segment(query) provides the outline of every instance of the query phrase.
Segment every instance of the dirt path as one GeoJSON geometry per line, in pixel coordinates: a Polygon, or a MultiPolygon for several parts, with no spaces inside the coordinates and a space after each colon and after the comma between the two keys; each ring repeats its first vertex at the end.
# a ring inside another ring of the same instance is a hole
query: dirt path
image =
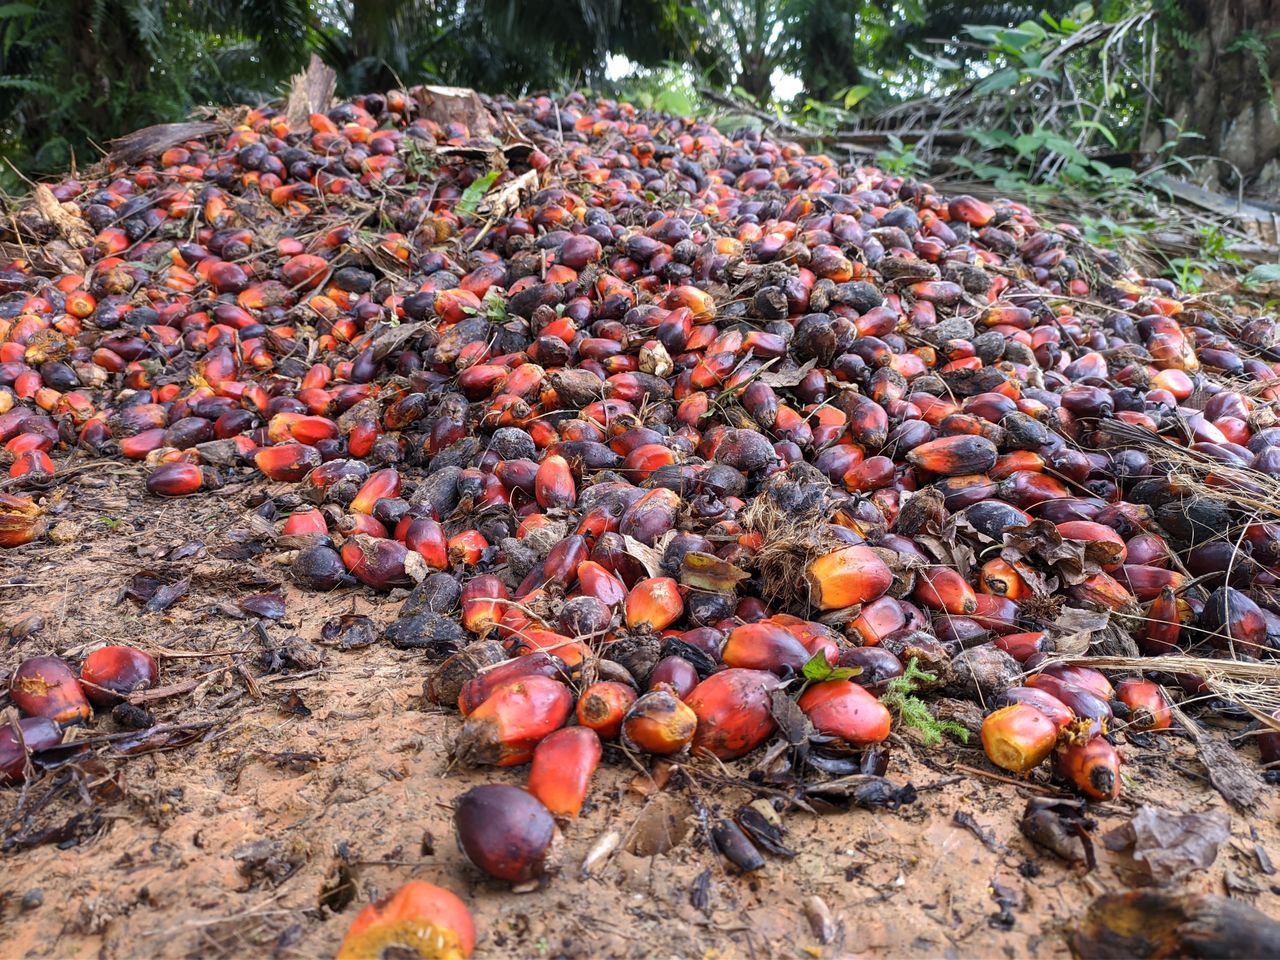
{"type": "MultiPolygon", "coordinates": [[[[480,934],[479,957],[534,957],[1059,956],[1067,953],[1061,930],[1096,894],[1133,885],[1134,867],[1098,845],[1099,867],[1089,874],[1029,845],[1016,823],[1033,789],[957,773],[954,763],[990,770],[976,747],[923,748],[909,741],[895,751],[889,776],[920,788],[919,802],[897,812],[844,811],[786,815],[787,841],[798,854],[750,876],[731,875],[695,829],[668,854],[648,858],[621,849],[590,879],[578,875],[584,854],[604,832],[622,830],[633,848],[663,808],[680,818],[698,797],[711,811],[731,812],[753,796],[715,782],[717,770],[700,764],[676,775],[657,799],[643,795],[635,767],[607,752],[584,816],[565,830],[561,872],[539,891],[519,895],[483,878],[461,858],[451,831],[451,801],[471,786],[493,781],[523,782],[523,771],[451,770],[446,751],[458,718],[424,703],[419,693],[429,665],[422,655],[381,644],[343,651],[321,643],[321,627],[328,618],[355,611],[382,625],[393,619],[395,602],[356,588],[321,596],[285,588],[287,616],[265,628],[272,648],[292,649],[296,659],[269,673],[263,635],[247,620],[230,617],[238,601],[282,573],[245,538],[244,504],[262,488],[238,487],[213,498],[167,503],[136,498],[136,482],[82,476],[56,536],[68,539],[0,554],[0,626],[22,638],[7,645],[3,673],[27,656],[55,652],[73,657],[103,641],[135,643],[162,656],[162,684],[199,680],[198,688],[150,705],[159,724],[209,726],[176,733],[171,749],[123,756],[109,743],[73,767],[47,773],[27,789],[0,790],[5,842],[0,901],[6,957],[307,957],[331,955],[360,905],[414,877],[450,886],[472,905],[480,934]],[[190,591],[166,612],[145,614],[120,592],[143,569],[191,579],[190,591]],[[832,943],[820,946],[804,906],[815,895],[828,906],[835,928],[832,943]],[[28,637],[20,624],[31,616],[44,624],[28,637]],[[971,815],[975,830],[956,823],[957,812],[971,815]]],[[[1143,801],[1190,812],[1224,808],[1184,739],[1164,736],[1147,747],[1126,747],[1128,781],[1122,801],[1094,808],[1099,833],[1123,823],[1143,801]]],[[[1280,916],[1280,877],[1264,874],[1254,844],[1280,860],[1274,787],[1268,789],[1265,811],[1251,821],[1233,815],[1233,835],[1211,870],[1194,875],[1188,888],[1240,897],[1280,916]]],[[[108,714],[98,716],[92,734],[118,731],[108,714]]]]}

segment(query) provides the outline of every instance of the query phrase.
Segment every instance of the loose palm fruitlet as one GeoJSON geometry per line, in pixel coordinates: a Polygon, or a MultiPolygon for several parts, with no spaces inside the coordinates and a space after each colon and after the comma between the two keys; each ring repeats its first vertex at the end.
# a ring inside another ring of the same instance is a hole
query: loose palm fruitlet
{"type": "Polygon", "coordinates": [[[474,923],[466,905],[452,892],[421,880],[413,880],[386,897],[363,908],[350,925],[336,955],[337,960],[378,960],[390,956],[428,960],[465,960],[474,950],[476,937],[474,923]]]}
{"type": "Polygon", "coordinates": [[[454,821],[459,845],[470,862],[490,876],[517,884],[541,877],[548,869],[552,845],[557,833],[554,818],[544,805],[530,793],[517,787],[501,784],[488,784],[473,788],[459,798],[455,805],[454,821]]]}
{"type": "MultiPolygon", "coordinates": [[[[467,116],[428,115],[421,90],[368,94],[291,121],[279,104],[246,110],[202,138],[168,143],[46,186],[57,206],[20,201],[0,225],[0,549],[23,553],[75,499],[79,461],[96,457],[135,461],[146,497],[200,497],[250,486],[281,508],[274,563],[305,591],[411,591],[394,636],[428,636],[428,697],[466,713],[454,753],[463,764],[536,764],[530,786],[563,816],[580,804],[594,764],[591,736],[657,755],[743,757],[778,733],[867,752],[894,720],[877,698],[906,676],[919,692],[982,693],[961,669],[978,661],[998,705],[982,732],[993,761],[1022,775],[1056,751],[1060,775],[1094,798],[1114,794],[1118,759],[1105,738],[1164,724],[1163,693],[1052,665],[1067,625],[1105,614],[1146,653],[1273,661],[1280,639],[1280,519],[1260,513],[1280,476],[1280,327],[1273,316],[1213,310],[1016,201],[945,195],[930,185],[753,132],[581,96],[480,99],[467,116]]],[[[516,791],[529,822],[504,831],[498,801],[460,803],[459,836],[474,861],[519,881],[538,875],[555,818],[531,793],[516,791]]],[[[70,663],[17,668],[12,700],[25,717],[87,723],[92,712],[70,663]]],[[[99,652],[83,664],[84,689],[118,697],[156,679],[145,660],[99,652]]]]}

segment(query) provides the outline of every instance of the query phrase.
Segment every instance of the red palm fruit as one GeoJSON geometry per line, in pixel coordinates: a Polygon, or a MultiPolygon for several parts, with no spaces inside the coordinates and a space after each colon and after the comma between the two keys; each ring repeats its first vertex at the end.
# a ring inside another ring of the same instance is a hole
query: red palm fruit
{"type": "Polygon", "coordinates": [[[1116,580],[1128,587],[1135,597],[1143,601],[1156,599],[1167,588],[1178,592],[1188,579],[1178,572],[1159,567],[1153,567],[1138,563],[1125,563],[1116,574],[1116,580]]]}
{"type": "Polygon", "coordinates": [[[1075,599],[1091,603],[1117,611],[1125,609],[1135,604],[1135,597],[1121,584],[1107,573],[1099,573],[1089,578],[1082,583],[1069,588],[1070,595],[1075,599]]]}
{"type": "Polygon", "coordinates": [[[82,664],[80,678],[86,697],[92,704],[103,707],[117,704],[124,698],[119,695],[153,687],[158,680],[158,668],[156,660],[145,652],[131,646],[115,645],[100,648],[89,654],[82,664]]]}
{"type": "Polygon", "coordinates": [[[890,597],[882,597],[863,606],[859,615],[848,626],[860,636],[865,646],[873,646],[879,643],[882,638],[904,627],[906,622],[905,613],[897,600],[890,597]]]}
{"type": "Polygon", "coordinates": [[[455,828],[460,848],[471,863],[488,875],[515,883],[524,883],[542,876],[546,871],[557,831],[553,816],[538,799],[526,791],[508,784],[487,784],[471,789],[458,799],[455,809],[455,828]]]}
{"type": "Polygon", "coordinates": [[[1147,533],[1143,533],[1135,535],[1127,542],[1127,564],[1150,566],[1163,568],[1169,566],[1171,555],[1170,548],[1164,538],[1157,534],[1147,533]]]}
{"type": "Polygon", "coordinates": [[[667,577],[655,577],[640,582],[627,595],[625,602],[626,623],[630,629],[646,628],[655,632],[665,629],[678,620],[684,614],[684,601],[676,581],[667,577]]]}
{"type": "Polygon", "coordinates": [[[938,475],[950,477],[984,473],[995,465],[998,455],[996,447],[989,439],[977,436],[961,435],[939,438],[920,445],[908,452],[907,459],[913,466],[938,475]]]}
{"type": "Polygon", "coordinates": [[[444,539],[444,528],[430,517],[413,517],[404,531],[404,546],[416,553],[434,570],[449,570],[449,552],[448,541],[444,539]]]}
{"type": "Polygon", "coordinates": [[[373,516],[366,514],[356,513],[345,515],[338,520],[337,524],[338,532],[345,537],[351,537],[361,535],[378,539],[387,539],[389,534],[385,526],[373,516]]]}
{"type": "Polygon", "coordinates": [[[1019,605],[1015,602],[1006,598],[978,592],[974,597],[975,609],[971,615],[972,620],[982,628],[998,634],[1016,633],[1019,629],[1018,623],[1021,612],[1019,605]]]}
{"type": "Polygon", "coordinates": [[[660,685],[670,686],[680,699],[685,700],[700,681],[695,667],[685,658],[673,655],[662,658],[655,666],[648,680],[648,689],[652,690],[660,685]]]}
{"type": "Polygon", "coordinates": [[[576,714],[579,725],[594,730],[602,740],[613,740],[620,733],[625,715],[637,698],[637,693],[628,685],[612,681],[600,681],[590,685],[583,691],[576,708],[576,714]]]}
{"type": "Polygon", "coordinates": [[[1086,555],[1102,566],[1105,571],[1114,571],[1124,564],[1127,557],[1127,547],[1123,538],[1111,527],[1099,523],[1081,520],[1061,522],[1056,525],[1057,532],[1065,539],[1082,541],[1086,543],[1086,555]]]}
{"type": "Polygon", "coordinates": [[[823,610],[834,610],[870,602],[884,595],[892,584],[893,575],[889,568],[870,547],[856,544],[840,548],[810,562],[806,571],[810,600],[823,610]]]}
{"type": "Polygon", "coordinates": [[[887,457],[874,456],[852,466],[843,476],[843,482],[847,490],[854,492],[867,492],[882,489],[889,486],[893,483],[896,467],[893,461],[887,457]]]}
{"type": "Polygon", "coordinates": [[[577,498],[576,485],[567,460],[560,455],[550,455],[545,458],[539,466],[535,478],[535,497],[538,505],[544,509],[549,509],[557,507],[570,508],[576,504],[577,498]]]}
{"type": "Polygon", "coordinates": [[[606,533],[618,531],[620,519],[620,511],[614,505],[604,505],[584,513],[574,533],[584,536],[593,543],[597,538],[606,533]]]}
{"type": "Polygon", "coordinates": [[[358,513],[371,514],[378,499],[394,499],[400,494],[401,480],[399,472],[393,468],[385,468],[375,472],[369,476],[349,505],[350,511],[358,513]]]}
{"type": "Polygon", "coordinates": [[[197,464],[182,462],[162,464],[146,478],[145,487],[149,493],[160,496],[171,497],[180,497],[189,495],[199,491],[203,484],[203,476],[201,468],[197,464]]]}
{"type": "Polygon", "coordinates": [[[650,490],[628,507],[621,516],[618,529],[619,533],[633,538],[650,547],[662,536],[674,528],[677,515],[682,503],[680,496],[672,490],[660,487],[650,490]]]}
{"type": "Polygon", "coordinates": [[[526,459],[514,459],[499,462],[494,468],[494,474],[510,491],[519,490],[530,496],[535,495],[535,480],[539,467],[534,461],[526,459]]]}
{"type": "Polygon", "coordinates": [[[768,739],[777,728],[771,709],[772,692],[779,686],[779,679],[770,672],[730,667],[713,674],[698,684],[685,700],[697,719],[697,730],[693,742],[694,752],[711,754],[723,761],[746,755],[768,739]]]}
{"type": "Polygon", "coordinates": [[[544,581],[554,583],[562,587],[567,587],[573,582],[578,566],[587,560],[589,549],[585,538],[579,535],[570,535],[554,545],[545,558],[542,576],[544,581]]]}
{"type": "Polygon", "coordinates": [[[1023,632],[997,636],[993,642],[996,647],[1007,653],[1020,663],[1024,663],[1037,653],[1047,652],[1052,647],[1044,632],[1023,632]]]}
{"type": "Polygon", "coordinates": [[[975,227],[985,226],[993,220],[996,214],[994,207],[969,195],[964,195],[950,199],[947,204],[950,220],[963,222],[975,227]]]}
{"type": "Polygon", "coordinates": [[[625,476],[638,483],[643,481],[660,467],[678,463],[675,451],[665,445],[654,443],[639,446],[628,453],[623,462],[622,471],[625,476]]]}
{"type": "Polygon", "coordinates": [[[890,713],[866,688],[848,680],[832,680],[816,683],[807,689],[798,700],[798,705],[818,731],[841,739],[854,746],[866,746],[883,741],[889,736],[892,720],[890,713]]]}
{"type": "Polygon", "coordinates": [[[62,738],[62,732],[56,723],[44,717],[27,717],[15,721],[21,733],[21,738],[16,734],[11,723],[0,724],[0,785],[8,785],[22,782],[26,775],[28,753],[36,753],[60,745],[62,738]]]}
{"type": "Polygon", "coordinates": [[[327,520],[323,512],[316,508],[294,512],[286,519],[281,532],[281,538],[288,537],[320,537],[327,536],[328,532],[327,520]]]}
{"type": "Polygon", "coordinates": [[[321,465],[322,459],[318,451],[313,447],[298,443],[287,443],[277,446],[259,449],[254,456],[254,461],[260,471],[271,480],[279,482],[296,482],[302,480],[309,471],[321,465]]]}
{"type": "Polygon", "coordinates": [[[1014,565],[997,556],[983,564],[978,574],[978,588],[980,592],[1006,598],[1015,601],[1025,600],[1032,596],[1032,591],[1024,578],[1014,565]]]}
{"type": "Polygon", "coordinates": [[[537,744],[549,734],[563,726],[573,706],[573,695],[566,685],[553,678],[535,675],[518,680],[499,688],[467,717],[455,743],[455,757],[465,766],[491,765],[508,766],[524,763],[530,759],[537,744]]]}
{"type": "Polygon", "coordinates": [[[1018,471],[999,484],[999,498],[1021,509],[1028,510],[1052,500],[1071,499],[1071,492],[1062,482],[1047,474],[1018,471]]]}
{"type": "Polygon", "coordinates": [[[1120,771],[1120,757],[1114,746],[1101,736],[1096,736],[1086,742],[1067,741],[1058,748],[1055,757],[1055,774],[1090,799],[1102,801],[1115,799],[1119,795],[1121,786],[1120,771]]]}
{"type": "Polygon", "coordinates": [[[781,675],[789,671],[799,671],[813,656],[800,641],[785,629],[777,625],[763,621],[735,627],[729,634],[721,651],[721,659],[729,667],[768,671],[781,675]]]}
{"type": "Polygon", "coordinates": [[[612,573],[600,564],[592,560],[587,560],[579,564],[577,571],[580,591],[585,595],[593,596],[612,608],[624,602],[628,592],[624,583],[612,573]]]}
{"type": "Polygon", "coordinates": [[[916,583],[912,598],[925,607],[958,616],[968,616],[974,614],[978,607],[975,592],[968,582],[955,569],[939,566],[931,566],[917,572],[916,583]]]}
{"type": "Polygon", "coordinates": [[[460,712],[465,718],[485,702],[498,690],[510,683],[532,676],[540,676],[555,679],[567,678],[569,674],[565,664],[556,656],[541,651],[524,656],[519,656],[486,669],[464,682],[457,703],[460,712]]]}
{"type": "Polygon", "coordinates": [[[420,555],[394,540],[377,538],[362,534],[357,534],[345,542],[340,551],[340,555],[348,571],[361,582],[374,589],[388,591],[397,587],[411,587],[425,576],[427,568],[420,555]]]}
{"type": "Polygon", "coordinates": [[[336,960],[373,960],[393,956],[411,960],[464,960],[472,953],[475,943],[475,928],[470,912],[462,901],[449,891],[421,880],[413,880],[386,897],[363,908],[349,927],[336,955],[336,960]]]}
{"type": "Polygon", "coordinates": [[[1026,704],[1035,708],[1052,721],[1060,733],[1076,722],[1076,716],[1064,703],[1046,691],[1033,687],[1019,686],[1008,688],[1002,692],[996,703],[997,708],[1013,704],[1026,704]]]}
{"type": "Polygon", "coordinates": [[[1131,709],[1130,725],[1137,729],[1146,731],[1167,729],[1171,726],[1172,716],[1168,702],[1160,686],[1151,681],[1135,678],[1122,679],[1117,688],[1117,699],[1131,709]]]}
{"type": "Polygon", "coordinates": [[[878,449],[884,446],[887,439],[889,426],[888,416],[884,408],[870,397],[848,390],[840,391],[835,405],[846,414],[848,431],[855,442],[867,449],[878,449]]]}
{"type": "Polygon", "coordinates": [[[1109,701],[1115,698],[1115,689],[1107,678],[1098,670],[1087,667],[1057,663],[1045,666],[1043,673],[1057,677],[1065,682],[1089,691],[1103,699],[1109,701]]]}
{"type": "Polygon", "coordinates": [[[1172,588],[1167,586],[1161,590],[1160,594],[1147,608],[1145,622],[1138,636],[1138,644],[1143,653],[1150,655],[1160,655],[1176,651],[1181,628],[1180,612],[1177,597],[1172,588]]]}
{"type": "Polygon", "coordinates": [[[841,636],[832,629],[820,623],[785,614],[776,614],[771,617],[766,618],[764,622],[781,627],[794,637],[812,657],[821,650],[829,663],[836,662],[844,645],[841,636]]]}
{"type": "Polygon", "coordinates": [[[981,739],[987,756],[996,766],[1020,774],[1026,774],[1047,758],[1058,740],[1058,729],[1055,723],[1033,706],[1026,703],[1015,703],[995,711],[984,719],[981,729],[981,739]]]}
{"type": "Polygon", "coordinates": [[[463,531],[448,540],[448,555],[450,564],[472,566],[480,562],[485,550],[489,547],[489,543],[479,531],[473,529],[463,531]]]}
{"type": "Polygon", "coordinates": [[[86,721],[91,718],[92,712],[83,690],[69,666],[57,656],[43,656],[26,660],[15,669],[10,679],[9,690],[13,703],[28,716],[44,717],[64,727],[86,721]]]}
{"type": "Polygon", "coordinates": [[[527,788],[554,816],[572,818],[578,815],[586,798],[592,776],[601,758],[602,750],[600,739],[594,731],[585,726],[561,728],[543,739],[534,750],[527,788]]]}
{"type": "Polygon", "coordinates": [[[27,476],[52,475],[56,469],[50,457],[42,450],[28,450],[16,456],[9,470],[9,478],[17,478],[27,476]]]}
{"type": "Polygon", "coordinates": [[[1113,716],[1109,703],[1093,692],[1043,672],[1030,678],[1024,682],[1026,686],[1043,690],[1067,706],[1077,719],[1088,721],[1087,730],[1091,733],[1104,733],[1109,729],[1113,716]]]}
{"type": "Polygon", "coordinates": [[[24,545],[42,536],[47,526],[47,522],[43,517],[43,511],[29,498],[0,492],[0,547],[14,547],[24,545]]]}
{"type": "Polygon", "coordinates": [[[693,740],[698,721],[694,711],[677,697],[670,688],[662,687],[650,691],[639,697],[628,710],[624,718],[621,731],[622,741],[627,747],[658,755],[671,755],[683,749],[693,740]]]}

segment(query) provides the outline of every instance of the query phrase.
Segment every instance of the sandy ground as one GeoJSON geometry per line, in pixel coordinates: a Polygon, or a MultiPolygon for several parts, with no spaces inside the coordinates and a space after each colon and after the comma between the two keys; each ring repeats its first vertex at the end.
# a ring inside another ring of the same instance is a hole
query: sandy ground
{"type": "MultiPolygon", "coordinates": [[[[1059,956],[1068,953],[1062,931],[1100,892],[1128,888],[1143,879],[1131,860],[1098,847],[1098,869],[1069,865],[1024,840],[1016,825],[1029,796],[1050,792],[1042,775],[1028,786],[1000,783],[976,746],[923,747],[908,738],[895,751],[888,776],[919,788],[919,802],[895,812],[786,813],[791,860],[773,858],[755,875],[737,875],[708,847],[695,823],[666,855],[633,854],[665,812],[681,823],[696,800],[713,813],[729,813],[754,796],[702,762],[677,773],[657,796],[626,758],[606,753],[584,816],[565,827],[559,872],[537,891],[517,894],[467,865],[451,833],[451,803],[473,784],[523,781],[523,770],[451,770],[447,747],[459,721],[420,697],[428,660],[380,643],[345,651],[321,641],[324,621],[344,613],[365,613],[381,626],[394,619],[397,601],[355,588],[318,596],[285,586],[287,616],[264,629],[232,615],[240,598],[284,579],[269,555],[242,558],[245,502],[262,487],[240,486],[189,501],[143,499],[136,477],[111,475],[108,465],[77,478],[56,536],[61,540],[0,553],[0,643],[9,632],[1,673],[31,655],[57,653],[74,659],[103,641],[134,643],[161,658],[163,685],[197,681],[195,688],[148,705],[158,725],[208,725],[145,740],[98,741],[75,763],[0,794],[4,830],[0,909],[4,957],[310,957],[331,955],[360,906],[414,877],[456,890],[476,913],[480,957],[1059,956]],[[190,592],[164,613],[144,613],[122,590],[143,569],[192,580],[190,592]],[[585,880],[578,866],[597,839],[614,828],[627,834],[622,848],[585,880]],[[296,635],[318,659],[269,672],[263,652],[296,635]],[[834,922],[831,943],[821,944],[805,902],[820,897],[834,922]],[[970,815],[977,830],[957,824],[956,813],[970,815]]],[[[1188,740],[1167,736],[1125,749],[1127,784],[1122,800],[1093,808],[1098,834],[1123,823],[1145,802],[1187,812],[1228,808],[1206,782],[1188,740]]],[[[1268,787],[1258,816],[1231,815],[1233,835],[1209,870],[1193,874],[1185,888],[1240,897],[1280,917],[1280,878],[1265,871],[1280,856],[1276,788],[1268,787]]],[[[109,714],[100,713],[88,735],[119,732],[109,714]]],[[[730,767],[736,778],[751,768],[744,760],[730,767]]]]}

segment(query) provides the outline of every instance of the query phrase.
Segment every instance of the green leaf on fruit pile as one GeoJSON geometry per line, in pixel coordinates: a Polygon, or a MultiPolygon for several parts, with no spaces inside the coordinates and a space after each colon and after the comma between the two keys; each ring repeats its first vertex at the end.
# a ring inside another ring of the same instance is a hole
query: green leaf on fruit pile
{"type": "Polygon", "coordinates": [[[455,206],[455,212],[459,214],[475,214],[480,202],[500,174],[496,171],[490,171],[470,184],[464,191],[455,206]]]}
{"type": "Polygon", "coordinates": [[[802,667],[802,676],[806,681],[815,682],[848,679],[862,673],[862,667],[833,667],[827,660],[824,652],[820,650],[802,667]]]}

